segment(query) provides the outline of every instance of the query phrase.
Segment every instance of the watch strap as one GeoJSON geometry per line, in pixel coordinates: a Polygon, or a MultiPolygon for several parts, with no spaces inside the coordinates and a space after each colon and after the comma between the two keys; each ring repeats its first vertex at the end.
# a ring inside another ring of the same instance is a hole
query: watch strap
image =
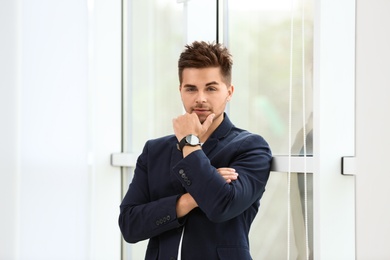
{"type": "Polygon", "coordinates": [[[187,142],[187,139],[188,135],[186,136],[185,137],[181,139],[179,143],[177,143],[177,149],[180,151],[182,151],[185,145],[186,147],[186,145],[193,146],[202,145],[199,141],[197,144],[191,145],[191,144],[187,142]]]}

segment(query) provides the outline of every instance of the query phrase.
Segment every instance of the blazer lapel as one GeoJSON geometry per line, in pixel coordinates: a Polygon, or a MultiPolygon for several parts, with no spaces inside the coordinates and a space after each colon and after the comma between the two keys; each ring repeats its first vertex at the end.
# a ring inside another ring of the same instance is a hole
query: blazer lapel
{"type": "Polygon", "coordinates": [[[212,157],[212,151],[217,145],[219,141],[217,138],[210,138],[203,144],[202,149],[204,152],[209,158],[212,157]]]}

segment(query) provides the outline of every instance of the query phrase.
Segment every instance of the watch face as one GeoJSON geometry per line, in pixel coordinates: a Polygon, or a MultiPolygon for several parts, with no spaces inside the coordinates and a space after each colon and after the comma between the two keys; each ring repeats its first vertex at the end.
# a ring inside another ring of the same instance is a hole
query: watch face
{"type": "Polygon", "coordinates": [[[188,135],[186,138],[187,143],[189,143],[191,145],[195,145],[199,144],[199,138],[197,136],[190,134],[192,135],[188,135]]]}

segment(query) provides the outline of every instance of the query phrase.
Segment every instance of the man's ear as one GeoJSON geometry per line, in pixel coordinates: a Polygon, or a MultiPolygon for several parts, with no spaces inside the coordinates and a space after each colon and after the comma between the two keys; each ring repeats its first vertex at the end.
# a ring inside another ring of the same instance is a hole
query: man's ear
{"type": "Polygon", "coordinates": [[[234,92],[234,87],[232,84],[228,89],[228,94],[227,101],[230,101],[234,92]]]}

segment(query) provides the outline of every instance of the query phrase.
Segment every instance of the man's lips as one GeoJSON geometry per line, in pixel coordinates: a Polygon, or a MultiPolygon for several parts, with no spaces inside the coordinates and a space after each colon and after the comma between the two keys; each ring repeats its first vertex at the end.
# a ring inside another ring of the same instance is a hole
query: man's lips
{"type": "Polygon", "coordinates": [[[192,112],[199,113],[206,113],[211,111],[207,109],[202,109],[196,108],[192,110],[194,111],[192,112]]]}

